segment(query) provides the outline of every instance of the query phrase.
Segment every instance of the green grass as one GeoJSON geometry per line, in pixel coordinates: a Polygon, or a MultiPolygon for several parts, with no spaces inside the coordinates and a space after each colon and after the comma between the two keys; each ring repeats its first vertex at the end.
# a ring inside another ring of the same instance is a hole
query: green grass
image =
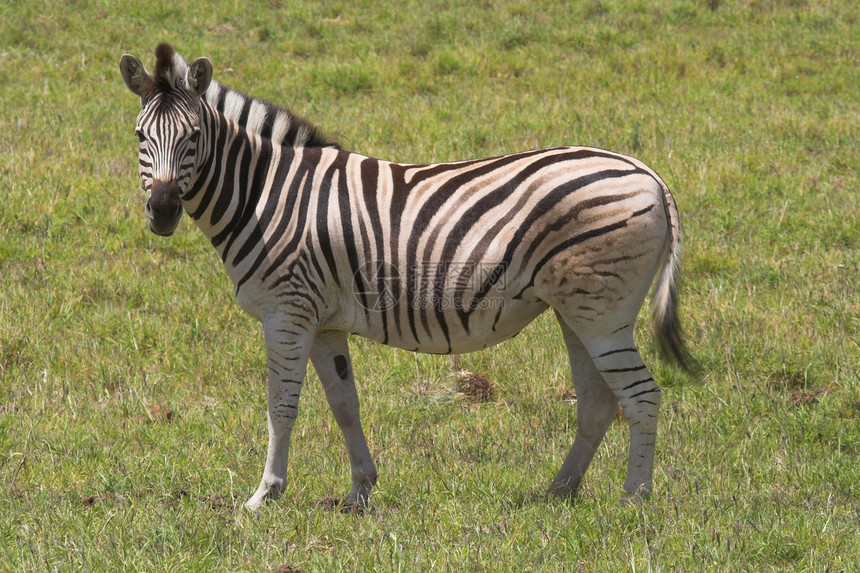
{"type": "Polygon", "coordinates": [[[272,570],[283,564],[305,571],[408,570],[776,570],[855,571],[860,560],[860,176],[860,26],[854,2],[802,0],[629,2],[595,0],[577,3],[543,2],[270,2],[252,9],[233,2],[195,3],[17,2],[0,6],[0,570],[272,570]],[[675,193],[685,230],[684,324],[706,374],[697,384],[657,360],[644,322],[637,336],[665,391],[652,499],[640,504],[620,504],[628,432],[619,421],[607,435],[576,503],[566,503],[543,494],[573,439],[575,408],[559,396],[570,384],[563,345],[550,315],[542,317],[517,339],[463,360],[466,368],[487,372],[500,390],[494,402],[472,406],[456,396],[445,358],[413,355],[354,338],[352,345],[368,439],[381,473],[370,511],[358,518],[330,510],[328,500],[349,490],[347,456],[314,374],[310,373],[293,439],[286,496],[252,515],[240,509],[259,481],[265,450],[265,370],[261,328],[239,310],[215,252],[187,219],[169,241],[147,232],[136,173],[135,101],[118,74],[119,55],[132,52],[151,66],[153,48],[167,40],[188,57],[209,56],[219,81],[292,107],[355,151],[404,162],[454,160],[561,144],[590,144],[636,155],[661,173],[675,193]]]}

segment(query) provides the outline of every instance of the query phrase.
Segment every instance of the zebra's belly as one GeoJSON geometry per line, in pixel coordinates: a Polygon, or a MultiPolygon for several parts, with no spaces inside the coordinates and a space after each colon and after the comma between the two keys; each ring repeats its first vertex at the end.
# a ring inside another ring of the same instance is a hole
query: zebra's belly
{"type": "Polygon", "coordinates": [[[440,304],[427,307],[401,305],[373,313],[365,313],[354,322],[350,330],[355,334],[392,346],[413,351],[436,354],[463,353],[481,350],[495,345],[516,335],[549,306],[542,301],[531,298],[513,299],[509,297],[486,298],[484,303],[477,308],[460,307],[454,308],[445,308],[440,304]]]}

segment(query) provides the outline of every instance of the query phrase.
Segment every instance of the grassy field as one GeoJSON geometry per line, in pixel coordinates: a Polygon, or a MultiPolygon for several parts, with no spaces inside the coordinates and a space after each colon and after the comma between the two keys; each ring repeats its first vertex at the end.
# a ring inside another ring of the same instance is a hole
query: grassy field
{"type": "Polygon", "coordinates": [[[221,0],[204,9],[192,2],[13,2],[0,6],[0,570],[65,571],[303,570],[640,571],[757,570],[857,571],[860,555],[860,21],[850,0],[488,1],[317,2],[272,0],[252,8],[221,0]],[[261,328],[237,307],[217,255],[187,218],[170,240],[148,233],[136,171],[135,100],[117,72],[120,54],[135,53],[150,67],[159,41],[168,41],[189,58],[207,55],[221,82],[293,107],[354,151],[400,161],[443,161],[563,144],[594,145],[638,156],[661,173],[676,196],[685,230],[684,324],[705,376],[693,382],[657,359],[644,321],[637,338],[664,391],[653,497],[641,504],[620,504],[628,435],[621,419],[611,428],[575,503],[562,502],[543,493],[573,440],[575,422],[566,357],[557,327],[548,314],[503,346],[464,357],[464,367],[487,373],[499,390],[493,401],[474,405],[457,394],[445,358],[410,354],[353,338],[353,354],[368,439],[381,473],[371,507],[362,517],[334,512],[331,500],[348,492],[349,470],[342,441],[312,370],[294,432],[286,495],[253,515],[240,508],[258,483],[265,453],[265,368],[261,328]]]}

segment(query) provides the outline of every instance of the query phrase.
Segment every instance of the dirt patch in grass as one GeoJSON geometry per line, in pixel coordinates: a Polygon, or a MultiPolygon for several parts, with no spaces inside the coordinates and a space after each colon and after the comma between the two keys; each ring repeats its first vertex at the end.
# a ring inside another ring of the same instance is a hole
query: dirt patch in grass
{"type": "Polygon", "coordinates": [[[162,422],[160,421],[172,422],[175,417],[174,413],[166,403],[156,403],[148,409],[149,416],[152,422],[162,422]]]}
{"type": "Polygon", "coordinates": [[[556,399],[568,402],[575,403],[577,398],[575,390],[573,388],[563,387],[563,386],[557,388],[553,394],[556,399]]]}
{"type": "Polygon", "coordinates": [[[107,492],[102,494],[94,494],[80,498],[80,502],[83,507],[88,508],[93,507],[98,504],[109,500],[113,500],[117,498],[117,495],[111,492],[107,492]]]}
{"type": "Polygon", "coordinates": [[[498,392],[495,386],[489,379],[485,373],[462,372],[458,376],[456,383],[456,391],[467,399],[474,403],[489,402],[495,400],[498,392]]]}
{"type": "Polygon", "coordinates": [[[132,420],[137,423],[169,423],[174,421],[178,416],[165,402],[160,402],[148,407],[146,415],[135,416],[132,420]]]}
{"type": "Polygon", "coordinates": [[[339,511],[343,514],[363,515],[368,506],[360,503],[347,503],[345,499],[334,496],[327,496],[316,500],[315,504],[326,511],[339,511]]]}
{"type": "Polygon", "coordinates": [[[799,390],[792,393],[789,398],[791,404],[797,407],[808,405],[813,405],[817,403],[820,397],[824,396],[827,392],[827,389],[822,387],[817,387],[804,390],[799,390]]]}
{"type": "Polygon", "coordinates": [[[315,501],[315,505],[316,505],[327,511],[333,511],[339,508],[344,500],[336,496],[326,496],[315,501]]]}

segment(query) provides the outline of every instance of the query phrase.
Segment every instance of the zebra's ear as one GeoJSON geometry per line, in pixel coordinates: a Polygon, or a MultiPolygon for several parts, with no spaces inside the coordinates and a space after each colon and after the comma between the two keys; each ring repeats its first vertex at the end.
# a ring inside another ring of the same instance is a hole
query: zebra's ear
{"type": "Polygon", "coordinates": [[[205,56],[195,60],[188,69],[187,76],[187,84],[188,88],[194,95],[199,96],[205,93],[212,79],[212,66],[209,60],[205,56]]]}
{"type": "Polygon", "coordinates": [[[124,81],[129,90],[140,97],[143,98],[149,89],[152,80],[139,59],[129,54],[122,55],[120,63],[120,70],[124,81]]]}

